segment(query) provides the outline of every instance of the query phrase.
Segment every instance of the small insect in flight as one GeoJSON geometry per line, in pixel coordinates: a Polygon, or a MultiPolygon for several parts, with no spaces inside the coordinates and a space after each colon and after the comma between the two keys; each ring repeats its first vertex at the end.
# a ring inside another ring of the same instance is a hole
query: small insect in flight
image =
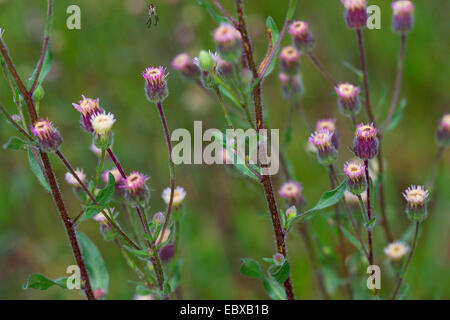
{"type": "Polygon", "coordinates": [[[149,29],[152,25],[157,26],[159,19],[156,6],[152,3],[149,4],[148,12],[148,16],[147,25],[149,29]]]}

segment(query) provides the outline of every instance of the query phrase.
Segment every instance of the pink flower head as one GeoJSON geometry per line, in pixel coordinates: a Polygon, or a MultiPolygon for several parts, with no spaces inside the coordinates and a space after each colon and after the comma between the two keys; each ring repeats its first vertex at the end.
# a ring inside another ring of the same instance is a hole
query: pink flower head
{"type": "Polygon", "coordinates": [[[182,53],[178,55],[172,60],[172,68],[176,70],[181,72],[185,77],[195,79],[193,78],[198,78],[200,75],[200,71],[199,67],[195,64],[192,58],[186,53],[182,53]]]}
{"type": "Polygon", "coordinates": [[[282,85],[284,85],[288,84],[288,83],[290,79],[290,77],[284,73],[282,72],[281,72],[278,74],[278,78],[282,85]]]}
{"type": "Polygon", "coordinates": [[[122,177],[120,171],[116,168],[112,168],[114,169],[107,170],[102,173],[102,178],[105,183],[108,183],[109,178],[109,174],[110,172],[113,176],[115,180],[115,184],[117,185],[122,181],[122,177]]]}
{"type": "Polygon", "coordinates": [[[317,121],[316,126],[316,130],[318,131],[323,130],[327,130],[331,133],[333,134],[332,139],[332,143],[336,149],[338,149],[339,143],[339,138],[336,129],[336,119],[322,119],[317,121]]]}
{"type": "Polygon", "coordinates": [[[280,66],[283,72],[289,75],[294,75],[298,73],[300,66],[300,62],[301,52],[296,49],[296,48],[292,46],[289,46],[282,48],[280,54],[279,53],[280,62],[280,66]]]}
{"type": "Polygon", "coordinates": [[[411,1],[407,0],[400,0],[392,3],[393,14],[392,25],[393,30],[397,32],[402,33],[406,32],[412,29],[414,22],[414,18],[413,14],[415,9],[414,5],[411,1]]]}
{"type": "Polygon", "coordinates": [[[450,146],[450,114],[444,114],[440,122],[440,124],[436,134],[436,138],[439,145],[443,147],[447,147],[450,146]]]}
{"type": "Polygon", "coordinates": [[[314,40],[310,31],[308,23],[303,21],[294,21],[289,25],[288,32],[292,37],[294,43],[298,50],[304,50],[308,51],[312,50],[314,44],[314,40]]]}
{"type": "Polygon", "coordinates": [[[361,179],[365,174],[365,165],[359,162],[353,161],[351,162],[346,162],[344,166],[344,171],[348,179],[355,181],[361,179]]]}
{"type": "Polygon", "coordinates": [[[145,202],[149,199],[149,192],[146,182],[149,178],[139,172],[134,171],[129,176],[128,174],[127,178],[122,180],[122,185],[120,185],[120,188],[125,190],[125,194],[128,200],[138,203],[145,202]]]}
{"type": "Polygon", "coordinates": [[[356,115],[360,111],[361,107],[360,100],[359,101],[360,88],[349,83],[340,83],[335,89],[338,96],[338,103],[339,111],[344,114],[349,116],[356,115]]]}
{"type": "Polygon", "coordinates": [[[166,68],[161,66],[157,67],[150,67],[146,68],[142,75],[145,81],[145,89],[146,95],[149,101],[155,103],[163,101],[168,95],[168,91],[166,78],[169,74],[166,74],[166,68]]]}
{"type": "Polygon", "coordinates": [[[40,121],[36,121],[33,126],[30,126],[30,130],[37,139],[40,149],[45,152],[49,152],[56,151],[62,143],[62,139],[58,131],[48,119],[43,119],[43,117],[40,121]]]}
{"type": "Polygon", "coordinates": [[[378,147],[379,143],[377,137],[378,130],[372,124],[368,125],[364,124],[359,124],[356,129],[354,141],[353,151],[357,157],[363,160],[367,160],[371,159],[377,155],[378,151],[378,147]]]}
{"type": "Polygon", "coordinates": [[[378,131],[374,126],[372,122],[370,125],[367,125],[362,123],[358,125],[357,124],[356,132],[357,138],[367,140],[373,139],[377,135],[378,131]]]}
{"type": "Polygon", "coordinates": [[[104,112],[99,106],[99,98],[95,99],[87,98],[83,95],[82,96],[83,99],[78,102],[78,104],[72,103],[75,108],[81,115],[80,123],[82,128],[89,132],[93,132],[91,121],[91,117],[96,114],[99,114],[104,112]]]}
{"type": "Polygon", "coordinates": [[[334,133],[333,133],[326,129],[322,129],[315,132],[310,136],[309,141],[319,150],[323,151],[329,149],[332,145],[332,137],[334,133]]]}
{"type": "Polygon", "coordinates": [[[359,29],[363,28],[366,24],[368,17],[366,10],[367,4],[367,0],[340,0],[346,9],[345,14],[346,21],[349,28],[355,29],[359,29]]]}
{"type": "MultiPolygon", "coordinates": [[[[111,216],[107,210],[102,211],[104,212],[100,212],[93,217],[93,221],[94,220],[98,222],[103,224],[107,224],[108,223],[108,219],[104,216],[107,215],[109,217],[111,216]]],[[[110,208],[110,212],[113,213],[114,213],[114,208],[110,208]]]]}
{"type": "Polygon", "coordinates": [[[214,41],[219,45],[222,46],[229,48],[233,48],[237,43],[238,45],[241,38],[241,34],[238,30],[234,28],[234,26],[229,23],[221,23],[218,28],[215,29],[213,39],[214,37],[214,41]]]}
{"type": "Polygon", "coordinates": [[[294,181],[289,181],[283,184],[282,184],[279,190],[279,195],[290,203],[293,204],[297,203],[302,200],[302,186],[300,182],[294,181]]]}
{"type": "Polygon", "coordinates": [[[96,300],[97,298],[97,300],[102,298],[105,294],[106,293],[105,290],[101,289],[102,288],[98,288],[94,290],[94,296],[96,300]]]}

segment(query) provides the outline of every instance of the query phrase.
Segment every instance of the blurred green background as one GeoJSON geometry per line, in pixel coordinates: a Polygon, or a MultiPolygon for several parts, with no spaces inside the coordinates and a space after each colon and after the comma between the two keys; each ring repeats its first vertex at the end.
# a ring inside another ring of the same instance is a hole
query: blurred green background
{"type": "MultiPolygon", "coordinates": [[[[170,129],[186,128],[192,131],[194,120],[202,120],[204,128],[225,128],[225,123],[217,103],[193,84],[182,80],[179,74],[170,68],[171,59],[180,52],[187,52],[194,56],[202,49],[214,49],[211,33],[217,25],[195,0],[155,0],[160,18],[159,25],[148,30],[146,26],[147,13],[145,0],[76,0],[81,9],[81,30],[68,30],[66,8],[75,1],[57,0],[54,9],[54,29],[51,40],[54,62],[51,72],[44,83],[46,94],[41,106],[41,115],[53,120],[64,136],[63,151],[75,167],[83,168],[90,177],[95,174],[96,158],[88,149],[92,138],[79,128],[79,116],[70,103],[79,101],[81,93],[91,97],[100,97],[101,105],[116,116],[114,148],[128,171],[139,170],[150,176],[152,213],[165,208],[160,195],[168,183],[167,151],[157,110],[145,100],[141,73],[145,67],[153,65],[169,66],[170,97],[164,103],[170,129]]],[[[177,167],[177,183],[187,190],[186,211],[181,232],[181,255],[184,260],[181,283],[185,299],[246,299],[267,298],[259,281],[239,275],[241,257],[272,257],[275,249],[272,228],[262,188],[220,166],[181,165],[177,167]]],[[[449,78],[450,1],[446,0],[416,1],[415,28],[408,38],[404,80],[401,96],[409,99],[406,111],[396,130],[385,134],[384,153],[387,160],[388,185],[387,190],[389,219],[397,239],[408,228],[408,221],[403,211],[404,202],[400,193],[410,184],[424,184],[437,149],[434,140],[435,129],[442,114],[449,111],[450,99],[449,78]]],[[[30,273],[42,273],[53,279],[64,276],[66,268],[74,262],[66,235],[50,195],[42,189],[30,171],[24,152],[0,149],[0,299],[81,299],[80,294],[58,288],[42,291],[21,289],[30,273]]],[[[429,217],[425,222],[422,236],[406,279],[409,286],[408,298],[450,298],[450,184],[449,154],[447,149],[441,164],[429,217]]],[[[358,78],[341,63],[346,61],[359,66],[356,35],[345,26],[340,1],[321,0],[311,1],[299,0],[294,18],[308,21],[316,39],[315,54],[338,80],[356,82],[358,78]]],[[[46,0],[0,0],[0,27],[5,28],[4,38],[20,74],[25,79],[31,74],[40,54],[46,9],[46,0]]],[[[389,102],[391,98],[400,40],[390,29],[391,12],[389,0],[370,1],[381,6],[381,30],[365,31],[373,105],[380,120],[387,116],[388,103],[379,103],[385,93],[389,102]]],[[[303,104],[309,123],[323,117],[336,117],[342,140],[338,168],[351,156],[346,147],[351,141],[348,119],[338,114],[333,90],[305,56],[302,69],[306,93],[303,104]]],[[[293,139],[287,151],[299,180],[303,183],[306,201],[310,207],[329,189],[327,173],[304,148],[308,133],[300,116],[295,113],[293,139]]],[[[86,221],[80,227],[101,250],[110,274],[109,299],[128,299],[134,296],[135,286],[127,280],[137,280],[113,244],[104,242],[94,221],[86,221]]],[[[288,1],[246,1],[249,29],[253,39],[257,60],[261,61],[266,52],[265,17],[272,16],[280,28],[284,20],[288,1]]],[[[294,230],[287,239],[296,295],[298,299],[320,298],[310,262],[298,233],[294,230]]],[[[289,110],[288,103],[281,98],[275,71],[264,84],[264,100],[270,128],[284,128],[289,110]]],[[[324,245],[322,252],[334,251],[336,237],[325,212],[312,219],[313,235],[324,245]]],[[[80,204],[63,178],[65,170],[58,160],[51,157],[70,214],[74,216],[80,211],[80,204]]],[[[375,259],[382,269],[387,263],[383,250],[385,244],[383,230],[378,226],[375,230],[376,244],[375,259]]],[[[6,81],[0,77],[0,99],[12,113],[16,112],[6,81]]],[[[17,132],[1,116],[0,141],[4,143],[17,132]]],[[[382,279],[382,294],[389,296],[393,278],[386,274],[382,279]]],[[[223,0],[225,7],[234,13],[233,0],[223,0]]],[[[278,189],[281,179],[274,177],[274,187],[278,189]]],[[[333,287],[333,278],[330,274],[328,284],[333,287]]],[[[364,275],[363,264],[358,273],[364,275]]]]}

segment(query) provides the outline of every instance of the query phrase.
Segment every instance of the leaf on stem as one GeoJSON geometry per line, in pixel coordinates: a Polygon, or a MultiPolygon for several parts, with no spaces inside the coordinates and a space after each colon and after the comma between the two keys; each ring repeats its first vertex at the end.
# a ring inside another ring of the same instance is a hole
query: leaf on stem
{"type": "Polygon", "coordinates": [[[282,284],[288,279],[290,271],[290,267],[289,262],[285,259],[282,265],[277,265],[275,264],[271,266],[268,270],[269,273],[271,277],[272,277],[277,281],[282,284]]]}
{"type": "Polygon", "coordinates": [[[36,158],[31,148],[28,148],[27,151],[28,155],[28,159],[31,169],[33,173],[36,177],[41,185],[49,192],[51,192],[51,190],[47,180],[42,171],[37,159],[36,158]]]}
{"type": "Polygon", "coordinates": [[[100,190],[96,198],[97,201],[102,208],[105,208],[109,204],[112,199],[114,195],[115,187],[115,180],[114,176],[110,173],[108,175],[108,183],[106,187],[104,189],[100,190]]]}
{"type": "Polygon", "coordinates": [[[25,150],[27,146],[27,145],[31,144],[29,142],[21,140],[20,138],[13,136],[8,141],[8,142],[3,145],[3,149],[18,150],[25,150]]]}
{"type": "MultiPolygon", "coordinates": [[[[45,54],[41,70],[35,88],[39,87],[44,80],[48,74],[51,68],[53,61],[53,56],[51,51],[50,50],[50,45],[48,45],[45,54]]],[[[39,60],[31,76],[28,80],[27,85],[27,89],[30,90],[33,83],[34,83],[39,67],[39,60]]]]}
{"type": "Polygon", "coordinates": [[[55,280],[48,279],[48,278],[41,274],[33,274],[29,276],[29,277],[26,284],[23,287],[23,289],[33,288],[34,289],[42,290],[46,290],[51,287],[55,285],[56,285],[64,289],[67,289],[67,279],[69,278],[65,277],[59,278],[55,280]]]}
{"type": "Polygon", "coordinates": [[[197,0],[199,4],[202,8],[206,9],[207,11],[215,21],[215,22],[219,23],[226,22],[230,22],[229,19],[224,16],[218,15],[210,4],[205,0],[197,0]]]}
{"type": "Polygon", "coordinates": [[[264,274],[262,271],[261,267],[257,261],[253,259],[249,258],[244,258],[242,259],[241,260],[241,266],[240,270],[241,274],[251,277],[254,277],[262,279],[264,278],[264,274]]]}
{"type": "Polygon", "coordinates": [[[364,255],[365,255],[364,251],[360,243],[354,235],[347,229],[343,226],[341,226],[341,229],[344,235],[349,241],[354,246],[364,255]]]}
{"type": "Polygon", "coordinates": [[[264,278],[263,281],[263,287],[265,291],[269,296],[271,298],[274,300],[286,300],[286,294],[284,289],[282,285],[272,279],[264,278]]]}

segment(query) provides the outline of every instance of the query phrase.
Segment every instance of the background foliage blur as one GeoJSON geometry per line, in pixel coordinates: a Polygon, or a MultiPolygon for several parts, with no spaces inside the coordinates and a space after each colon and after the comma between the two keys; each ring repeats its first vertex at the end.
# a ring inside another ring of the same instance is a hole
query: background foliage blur
{"type": "MultiPolygon", "coordinates": [[[[64,136],[62,148],[74,166],[83,168],[88,175],[94,175],[97,158],[89,151],[90,137],[79,128],[79,115],[71,105],[83,95],[100,98],[101,105],[116,115],[114,148],[128,171],[139,169],[150,176],[152,213],[165,207],[159,195],[168,184],[167,151],[156,109],[145,100],[140,72],[148,65],[169,65],[172,57],[184,50],[194,56],[202,49],[214,49],[211,34],[216,25],[209,15],[193,0],[155,0],[160,18],[159,25],[149,30],[145,24],[147,17],[146,0],[130,0],[76,1],[82,12],[81,30],[68,30],[66,8],[75,1],[57,0],[54,9],[54,31],[50,40],[55,62],[44,86],[46,95],[41,105],[41,114],[53,120],[64,136]]],[[[181,253],[184,259],[181,284],[185,298],[219,299],[224,298],[249,299],[266,298],[259,281],[239,275],[240,257],[271,257],[274,252],[273,233],[262,188],[220,166],[177,166],[177,183],[187,190],[187,213],[182,222],[181,253]]],[[[388,163],[388,215],[398,238],[408,227],[401,191],[411,184],[424,184],[437,149],[434,142],[434,134],[439,119],[450,104],[449,76],[450,0],[416,0],[416,26],[408,38],[404,83],[401,96],[409,99],[406,112],[398,127],[385,136],[384,153],[388,163]]],[[[43,292],[21,289],[30,273],[42,273],[53,279],[64,275],[66,268],[74,262],[64,230],[50,196],[42,189],[29,169],[25,153],[0,149],[0,298],[79,299],[77,293],[55,287],[43,292]]],[[[429,218],[425,222],[422,236],[408,273],[409,298],[450,298],[450,214],[450,170],[448,149],[443,158],[429,218]]],[[[345,27],[340,1],[321,0],[311,1],[299,0],[294,18],[308,20],[316,39],[316,55],[339,80],[357,82],[356,76],[341,63],[346,61],[359,66],[355,33],[345,27]]],[[[21,76],[26,79],[31,73],[40,54],[47,1],[15,0],[0,0],[0,26],[5,29],[4,38],[21,76]]],[[[373,100],[379,120],[385,118],[392,92],[400,40],[390,29],[391,12],[389,0],[369,1],[382,7],[382,29],[365,32],[373,100]]],[[[204,128],[225,128],[224,119],[217,103],[193,84],[181,80],[180,75],[169,68],[170,97],[164,102],[170,129],[185,127],[192,131],[194,120],[202,120],[204,128]]],[[[303,103],[309,123],[323,117],[337,117],[342,143],[338,168],[351,156],[346,147],[351,141],[350,122],[338,114],[331,87],[315,69],[308,59],[303,58],[303,77],[307,92],[303,103]]],[[[312,205],[328,187],[327,172],[304,150],[308,132],[297,112],[294,117],[293,141],[287,150],[297,176],[301,180],[308,205],[312,205]]],[[[94,221],[87,221],[80,227],[102,251],[111,280],[108,298],[127,299],[134,296],[134,276],[113,244],[104,242],[94,221]]],[[[281,29],[288,1],[252,1],[246,1],[250,32],[253,37],[257,59],[261,60],[266,51],[265,18],[270,14],[281,29]]],[[[289,235],[288,246],[297,298],[320,298],[312,271],[300,237],[295,230],[289,235]]],[[[264,99],[270,128],[284,128],[288,114],[288,103],[280,99],[280,88],[275,71],[264,84],[264,99]]],[[[324,246],[325,253],[335,248],[334,229],[327,224],[327,213],[320,213],[312,221],[315,235],[324,246]]],[[[63,179],[65,171],[56,157],[53,162],[70,214],[75,217],[81,205],[63,179]]],[[[375,258],[379,265],[385,265],[383,232],[379,226],[374,230],[377,241],[375,258]]],[[[15,108],[5,80],[0,78],[0,99],[14,114],[15,108]]],[[[4,143],[17,132],[1,116],[0,141],[4,143]]],[[[392,282],[387,276],[382,279],[382,288],[390,289],[392,282]]],[[[234,12],[233,1],[224,0],[225,7],[234,12]]],[[[333,275],[329,274],[326,282],[333,288],[333,275]]],[[[275,178],[275,188],[279,187],[279,179],[275,178]]]]}

